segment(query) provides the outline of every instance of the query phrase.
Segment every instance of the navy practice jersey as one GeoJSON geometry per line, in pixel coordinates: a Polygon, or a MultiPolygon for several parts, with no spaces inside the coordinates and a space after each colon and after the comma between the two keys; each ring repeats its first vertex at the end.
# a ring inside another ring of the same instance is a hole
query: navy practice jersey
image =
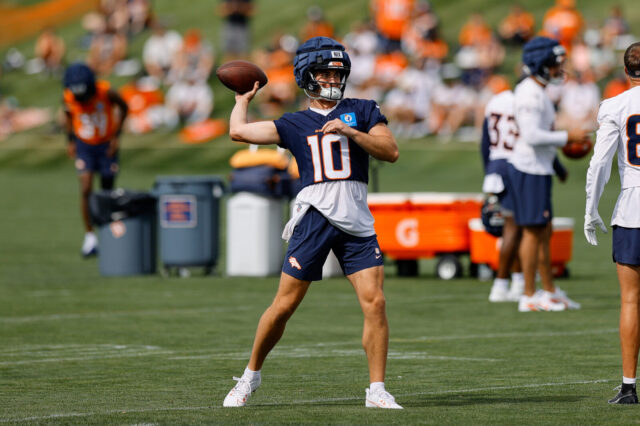
{"type": "Polygon", "coordinates": [[[355,99],[345,99],[338,103],[337,107],[325,116],[309,109],[292,113],[286,113],[279,119],[274,121],[281,140],[280,146],[290,150],[297,162],[302,186],[304,187],[315,183],[339,180],[355,180],[368,183],[368,168],[369,154],[355,142],[342,135],[332,133],[324,134],[319,132],[326,122],[338,118],[348,125],[366,133],[378,123],[387,123],[387,119],[381,112],[375,101],[355,99]]]}

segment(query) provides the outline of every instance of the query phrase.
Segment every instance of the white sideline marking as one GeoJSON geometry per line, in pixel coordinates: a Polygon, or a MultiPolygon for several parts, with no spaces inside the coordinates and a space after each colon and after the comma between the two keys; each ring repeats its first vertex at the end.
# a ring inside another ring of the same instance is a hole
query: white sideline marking
{"type": "Polygon", "coordinates": [[[612,328],[610,329],[575,331],[543,332],[521,332],[499,333],[495,333],[471,335],[459,335],[437,336],[424,336],[406,339],[402,338],[390,339],[391,342],[402,343],[407,343],[429,341],[437,341],[475,339],[511,338],[551,337],[566,336],[575,336],[601,334],[615,333],[619,332],[617,328],[612,328]]]}
{"type": "MultiPolygon", "coordinates": [[[[30,422],[35,421],[80,417],[86,417],[102,415],[136,413],[143,413],[169,411],[186,411],[219,410],[224,408],[220,406],[201,406],[199,407],[178,407],[156,408],[124,409],[118,409],[95,412],[81,413],[65,413],[53,414],[42,416],[35,416],[23,418],[4,418],[0,419],[0,423],[30,422]]],[[[613,380],[601,379],[601,380],[532,384],[505,386],[498,386],[478,388],[442,390],[441,391],[419,392],[403,394],[396,394],[397,397],[431,395],[442,395],[460,393],[470,393],[477,392],[550,387],[606,383],[610,382],[613,380]]],[[[363,399],[362,395],[357,397],[325,398],[321,398],[305,400],[296,400],[288,402],[268,402],[257,404],[255,406],[287,406],[330,402],[355,401],[363,399]]]]}
{"type": "Polygon", "coordinates": [[[10,324],[17,323],[25,323],[41,321],[64,320],[116,318],[120,317],[139,316],[152,316],[172,314],[188,314],[226,312],[243,311],[256,309],[254,307],[246,306],[236,306],[234,307],[229,307],[189,309],[144,310],[142,311],[123,311],[109,312],[87,313],[78,313],[41,315],[18,317],[0,317],[0,323],[6,323],[10,324]]]}

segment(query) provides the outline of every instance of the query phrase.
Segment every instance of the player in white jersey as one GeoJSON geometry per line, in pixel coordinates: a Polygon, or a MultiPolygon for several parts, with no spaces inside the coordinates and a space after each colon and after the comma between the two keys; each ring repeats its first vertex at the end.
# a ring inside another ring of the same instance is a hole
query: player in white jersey
{"type": "Polygon", "coordinates": [[[616,265],[621,294],[621,305],[619,329],[622,359],[623,381],[619,393],[608,402],[614,404],[638,404],[638,398],[636,392],[636,373],[640,340],[639,332],[640,322],[640,211],[638,207],[640,203],[640,42],[631,45],[626,51],[624,57],[625,71],[629,79],[631,88],[616,97],[605,100],[600,105],[598,116],[599,127],[594,151],[587,174],[586,187],[586,210],[584,226],[585,236],[590,244],[597,245],[596,228],[600,228],[604,232],[608,231],[598,213],[598,204],[604,188],[610,177],[612,161],[617,150],[618,169],[620,174],[621,190],[614,209],[611,224],[613,228],[613,259],[616,265]]]}
{"type": "Polygon", "coordinates": [[[500,248],[498,268],[489,297],[489,301],[496,302],[517,301],[523,291],[524,283],[519,261],[516,254],[521,232],[515,223],[513,217],[513,197],[506,189],[505,181],[507,177],[507,161],[511,156],[518,134],[518,130],[514,115],[514,96],[512,90],[506,90],[493,96],[486,105],[481,148],[485,173],[482,190],[487,196],[488,206],[483,207],[483,221],[486,230],[494,235],[503,237],[500,248]],[[499,209],[498,214],[503,223],[502,228],[494,226],[493,219],[497,217],[492,214],[495,208],[490,203],[499,202],[499,209]],[[513,265],[513,270],[511,290],[509,288],[509,274],[513,265]],[[487,210],[492,216],[487,217],[487,210]]]}
{"type": "Polygon", "coordinates": [[[550,257],[550,239],[552,232],[551,180],[554,173],[553,164],[557,149],[566,144],[583,140],[586,136],[585,130],[554,131],[555,109],[544,89],[550,82],[562,81],[564,74],[565,49],[556,41],[545,37],[535,37],[524,46],[522,59],[527,77],[515,87],[515,118],[519,131],[519,136],[509,161],[507,185],[514,198],[514,215],[516,224],[522,228],[522,238],[519,251],[525,282],[525,290],[519,301],[518,310],[522,312],[537,311],[555,311],[580,308],[579,304],[571,300],[553,284],[550,257]],[[536,270],[540,275],[544,290],[537,291],[535,282],[536,270]]]}
{"type": "MultiPolygon", "coordinates": [[[[513,197],[506,189],[506,185],[508,161],[513,152],[519,133],[515,118],[515,98],[512,90],[506,90],[493,96],[489,101],[485,109],[485,119],[483,125],[483,133],[481,148],[485,174],[482,191],[486,194],[490,208],[483,210],[482,220],[488,232],[503,238],[500,247],[498,268],[489,297],[490,302],[501,302],[518,301],[524,290],[524,279],[521,269],[519,257],[517,253],[522,233],[521,228],[516,225],[513,216],[513,197]],[[499,202],[497,215],[501,218],[503,223],[502,227],[492,226],[493,213],[495,208],[490,204],[493,199],[499,202]],[[509,275],[511,271],[511,288],[509,288],[509,275]]],[[[567,172],[556,156],[553,163],[553,168],[561,181],[566,180],[567,172]]]]}

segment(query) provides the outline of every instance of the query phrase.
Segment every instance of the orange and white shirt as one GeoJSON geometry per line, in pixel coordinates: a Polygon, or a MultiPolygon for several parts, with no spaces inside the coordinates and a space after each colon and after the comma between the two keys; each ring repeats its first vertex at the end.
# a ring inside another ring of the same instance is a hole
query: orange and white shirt
{"type": "Polygon", "coordinates": [[[75,98],[72,92],[68,89],[64,89],[63,99],[66,110],[70,113],[72,130],[75,136],[83,142],[92,145],[97,145],[108,142],[115,136],[118,128],[118,121],[115,114],[114,105],[110,100],[108,94],[110,86],[108,82],[99,80],[96,84],[96,93],[91,100],[85,103],[78,102],[75,98]]]}

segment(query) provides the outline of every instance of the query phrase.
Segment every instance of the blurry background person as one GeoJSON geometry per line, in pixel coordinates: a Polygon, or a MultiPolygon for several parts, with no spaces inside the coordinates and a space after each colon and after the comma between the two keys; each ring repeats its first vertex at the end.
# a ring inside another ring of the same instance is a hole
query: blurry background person
{"type": "Polygon", "coordinates": [[[184,79],[192,79],[204,81],[208,79],[214,65],[215,60],[213,47],[207,41],[203,39],[198,29],[191,29],[185,32],[182,45],[178,52],[175,56],[167,79],[172,83],[184,79]]]}
{"type": "Polygon", "coordinates": [[[334,29],[332,24],[326,20],[323,10],[318,6],[312,6],[307,9],[307,19],[300,33],[300,40],[303,42],[311,38],[320,36],[334,38],[334,29]]]}
{"type": "Polygon", "coordinates": [[[61,71],[62,63],[65,53],[65,43],[55,32],[53,28],[47,27],[40,35],[37,39],[35,45],[35,57],[39,60],[44,71],[50,74],[53,74],[61,71]]]}
{"type": "Polygon", "coordinates": [[[117,31],[114,27],[105,24],[103,30],[97,33],[92,40],[87,60],[87,65],[99,75],[107,76],[112,72],[117,63],[126,57],[127,49],[127,40],[124,34],[117,31]]]}
{"type": "Polygon", "coordinates": [[[181,123],[186,124],[198,123],[207,119],[213,109],[213,105],[214,97],[213,92],[206,82],[191,76],[191,77],[181,80],[173,84],[167,93],[165,105],[181,123]]]}
{"type": "Polygon", "coordinates": [[[82,255],[86,257],[97,253],[97,240],[90,220],[88,204],[91,192],[94,172],[101,175],[100,185],[103,190],[113,189],[116,176],[119,170],[118,158],[119,138],[128,110],[127,105],[117,92],[111,90],[108,81],[96,81],[95,74],[86,64],[76,63],[66,69],[63,80],[64,91],[63,100],[66,119],[66,127],[68,143],[67,152],[70,157],[75,159],[75,167],[78,173],[81,193],[81,210],[85,231],[85,235],[81,250],[82,255]]]}
{"type": "Polygon", "coordinates": [[[402,35],[405,29],[413,15],[415,6],[415,0],[371,0],[371,9],[375,26],[379,39],[381,50],[387,52],[401,49],[401,43],[402,35]]]}
{"type": "Polygon", "coordinates": [[[513,4],[510,9],[509,14],[499,23],[498,32],[501,40],[506,43],[516,45],[521,45],[528,41],[534,34],[535,26],[535,19],[533,15],[522,8],[522,6],[518,4],[513,4]]]}
{"type": "Polygon", "coordinates": [[[179,33],[173,30],[168,30],[163,23],[157,21],[153,23],[152,34],[147,40],[144,45],[142,54],[145,69],[148,75],[156,79],[158,83],[163,83],[167,78],[171,65],[182,46],[182,38],[179,33]]]}
{"type": "Polygon", "coordinates": [[[557,127],[565,129],[573,127],[578,127],[588,131],[592,131],[596,129],[597,117],[597,113],[600,101],[600,91],[597,85],[593,79],[593,75],[590,70],[579,73],[571,73],[567,81],[562,85],[558,113],[556,121],[557,127]]]}
{"type": "Polygon", "coordinates": [[[584,29],[584,20],[581,13],[577,10],[575,0],[556,0],[556,4],[545,13],[542,25],[541,35],[555,39],[569,51],[571,51],[572,45],[575,40],[580,37],[584,29]]]}
{"type": "Polygon", "coordinates": [[[246,58],[250,50],[250,21],[254,11],[254,6],[252,0],[222,0],[218,7],[218,13],[223,19],[223,23],[220,36],[222,41],[223,62],[235,59],[239,59],[246,58]]]}

